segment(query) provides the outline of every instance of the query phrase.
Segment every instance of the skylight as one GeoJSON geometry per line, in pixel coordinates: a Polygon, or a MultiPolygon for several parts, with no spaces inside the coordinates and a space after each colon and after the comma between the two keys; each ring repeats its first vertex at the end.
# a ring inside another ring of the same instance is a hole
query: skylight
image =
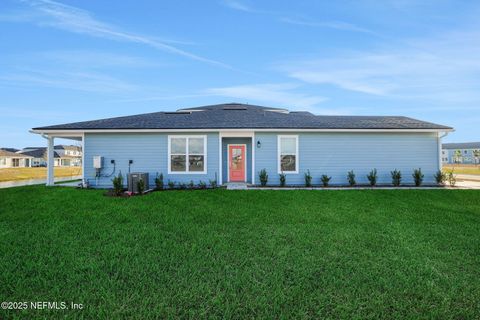
{"type": "Polygon", "coordinates": [[[247,108],[243,106],[227,106],[223,107],[223,110],[247,110],[247,108]]]}
{"type": "Polygon", "coordinates": [[[177,112],[173,111],[175,112],[164,112],[164,114],[172,114],[179,115],[183,114],[183,115],[187,114],[191,114],[191,112],[189,111],[175,111],[177,112]]]}

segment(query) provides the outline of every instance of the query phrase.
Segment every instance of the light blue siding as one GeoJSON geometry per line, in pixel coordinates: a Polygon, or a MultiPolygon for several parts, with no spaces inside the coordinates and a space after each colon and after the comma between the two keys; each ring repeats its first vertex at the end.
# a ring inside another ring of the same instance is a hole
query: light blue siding
{"type": "MultiPolygon", "coordinates": [[[[358,183],[368,183],[366,176],[374,167],[378,170],[378,183],[391,183],[390,171],[396,169],[401,170],[404,183],[413,183],[412,173],[414,168],[421,168],[425,176],[424,183],[434,183],[433,175],[439,168],[438,140],[436,133],[357,133],[298,133],[299,153],[298,157],[299,165],[299,174],[287,174],[287,184],[304,185],[304,173],[309,170],[313,177],[313,184],[320,184],[320,175],[326,174],[332,177],[331,184],[347,184],[347,172],[353,169],[358,183]]],[[[261,148],[256,148],[255,155],[255,167],[257,177],[260,170],[265,168],[269,175],[269,184],[279,184],[277,144],[277,136],[282,134],[291,135],[296,133],[270,133],[256,132],[255,141],[261,141],[261,148]]]]}
{"type": "MultiPolygon", "coordinates": [[[[413,183],[412,172],[414,168],[421,168],[425,175],[425,183],[434,183],[433,175],[439,168],[438,139],[435,133],[309,133],[256,132],[253,146],[250,138],[223,138],[222,150],[219,150],[219,133],[197,134],[207,136],[207,174],[168,174],[168,133],[85,133],[85,176],[93,187],[111,187],[113,175],[96,180],[93,165],[93,156],[99,155],[104,157],[104,168],[101,175],[113,174],[112,158],[116,161],[115,175],[121,171],[125,176],[129,171],[128,160],[133,160],[130,172],[149,172],[151,187],[157,173],[163,173],[165,185],[169,180],[177,182],[187,183],[193,180],[196,184],[201,180],[206,182],[219,178],[219,152],[222,152],[223,182],[227,182],[227,163],[226,144],[231,143],[247,143],[247,181],[252,182],[252,147],[255,148],[255,172],[256,178],[261,169],[265,168],[269,175],[269,184],[279,185],[277,135],[298,135],[299,151],[298,159],[299,165],[299,174],[287,174],[287,185],[304,185],[304,172],[309,169],[313,177],[313,183],[319,185],[322,173],[332,176],[331,185],[347,184],[347,171],[354,170],[358,183],[367,183],[366,175],[373,168],[377,168],[380,183],[391,183],[390,171],[397,169],[402,171],[404,183],[413,183]],[[261,148],[256,147],[256,141],[261,141],[261,148]]],[[[171,135],[196,135],[187,133],[171,133],[171,135]]]]}
{"type": "Polygon", "coordinates": [[[457,163],[464,164],[478,164],[480,161],[480,159],[475,157],[474,151],[478,149],[443,149],[442,152],[443,161],[444,163],[453,164],[457,163]],[[456,151],[459,150],[461,155],[457,158],[456,151]]]}
{"type": "MultiPolygon", "coordinates": [[[[124,176],[129,172],[128,161],[133,160],[130,170],[132,172],[149,172],[150,187],[154,185],[154,180],[157,173],[163,173],[165,185],[169,180],[177,182],[187,183],[193,180],[196,184],[201,180],[208,183],[210,179],[218,179],[219,169],[218,155],[219,151],[218,133],[212,133],[198,134],[207,136],[207,174],[168,174],[168,133],[86,133],[84,142],[85,160],[85,177],[93,187],[111,187],[113,176],[99,178],[95,180],[95,170],[93,167],[93,156],[99,155],[104,157],[104,167],[102,171],[102,175],[108,175],[113,173],[113,164],[110,163],[112,159],[116,161],[116,169],[114,174],[116,175],[121,171],[124,176]]],[[[170,135],[196,135],[188,133],[170,133],[170,135]]]]}
{"type": "Polygon", "coordinates": [[[228,144],[246,144],[247,148],[247,165],[246,169],[247,175],[247,183],[252,183],[252,159],[251,138],[223,138],[222,145],[222,163],[223,161],[222,174],[223,178],[222,179],[223,183],[228,183],[228,144]]]}

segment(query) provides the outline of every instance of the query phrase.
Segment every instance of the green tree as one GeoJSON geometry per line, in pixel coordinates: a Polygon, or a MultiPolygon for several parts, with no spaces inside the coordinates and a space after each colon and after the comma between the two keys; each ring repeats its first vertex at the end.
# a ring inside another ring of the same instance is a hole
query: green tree
{"type": "Polygon", "coordinates": [[[474,150],[473,153],[474,159],[474,163],[478,165],[480,161],[480,150],[476,149],[478,150],[474,150]]]}
{"type": "Polygon", "coordinates": [[[455,150],[454,155],[454,163],[461,163],[463,158],[461,150],[455,150]]]}

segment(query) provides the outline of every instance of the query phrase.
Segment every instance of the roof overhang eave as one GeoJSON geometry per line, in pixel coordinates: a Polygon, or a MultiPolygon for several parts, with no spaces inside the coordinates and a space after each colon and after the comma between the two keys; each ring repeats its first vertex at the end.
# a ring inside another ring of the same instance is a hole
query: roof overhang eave
{"type": "Polygon", "coordinates": [[[456,131],[452,128],[402,128],[391,129],[385,128],[373,129],[369,128],[361,129],[340,129],[302,128],[196,128],[176,129],[172,128],[154,129],[127,129],[123,128],[113,129],[48,129],[36,128],[29,131],[32,133],[44,135],[54,135],[57,137],[81,137],[86,133],[131,133],[154,132],[216,132],[241,131],[252,132],[250,131],[267,132],[275,131],[278,132],[451,132],[456,131]]]}

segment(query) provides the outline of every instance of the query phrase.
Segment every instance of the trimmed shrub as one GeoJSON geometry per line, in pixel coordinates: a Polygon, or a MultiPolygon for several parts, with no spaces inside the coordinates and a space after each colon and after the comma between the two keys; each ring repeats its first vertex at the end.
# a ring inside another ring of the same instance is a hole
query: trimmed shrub
{"type": "Polygon", "coordinates": [[[161,172],[159,176],[157,172],[157,175],[155,179],[155,183],[157,191],[158,190],[162,190],[164,188],[164,184],[163,175],[161,172]]]}
{"type": "Polygon", "coordinates": [[[283,173],[282,172],[279,176],[280,184],[281,187],[285,187],[286,183],[286,175],[283,173]]]}
{"type": "Polygon", "coordinates": [[[414,169],[412,176],[414,180],[415,186],[421,186],[421,185],[423,181],[424,175],[421,170],[421,168],[417,169],[414,169]]]}
{"type": "Polygon", "coordinates": [[[352,170],[347,173],[347,177],[349,185],[352,187],[356,185],[356,182],[355,177],[356,177],[353,171],[354,170],[352,170]]]}
{"type": "Polygon", "coordinates": [[[312,187],[312,177],[309,170],[306,170],[308,171],[304,174],[305,182],[305,186],[308,187],[312,187]]]}
{"type": "Polygon", "coordinates": [[[189,188],[192,189],[195,187],[194,181],[192,180],[191,180],[188,185],[189,188]]]}
{"type": "Polygon", "coordinates": [[[393,171],[391,171],[392,182],[393,186],[397,187],[400,186],[401,182],[401,171],[400,171],[396,169],[393,171]]]}
{"type": "Polygon", "coordinates": [[[139,179],[137,183],[137,188],[138,194],[142,195],[144,193],[145,189],[145,181],[144,183],[143,179],[139,179]]]}
{"type": "Polygon", "coordinates": [[[375,186],[377,183],[377,178],[378,178],[377,174],[377,170],[375,169],[374,169],[367,175],[367,179],[369,180],[371,186],[375,186]]]}
{"type": "Polygon", "coordinates": [[[210,183],[211,188],[215,189],[217,186],[217,180],[215,179],[211,180],[209,180],[209,185],[210,183]]]}
{"type": "Polygon", "coordinates": [[[198,187],[201,189],[206,189],[207,185],[206,183],[201,180],[200,180],[198,184],[198,187]]]}
{"type": "Polygon", "coordinates": [[[437,184],[442,185],[444,184],[447,179],[447,177],[445,173],[444,173],[440,170],[439,170],[435,173],[434,178],[437,184]]]}
{"type": "Polygon", "coordinates": [[[168,185],[169,189],[174,189],[175,187],[175,182],[173,181],[168,180],[168,185]]]}
{"type": "Polygon", "coordinates": [[[450,172],[449,172],[448,176],[448,180],[449,184],[451,187],[455,187],[456,182],[456,178],[453,172],[454,171],[450,172]]]}
{"type": "Polygon", "coordinates": [[[268,175],[266,169],[262,169],[259,173],[259,177],[260,181],[262,187],[265,187],[267,185],[268,179],[268,175]]]}
{"type": "Polygon", "coordinates": [[[328,187],[329,183],[329,182],[331,179],[332,178],[327,175],[322,175],[321,177],[321,181],[323,185],[323,187],[328,187]]]}
{"type": "Polygon", "coordinates": [[[186,184],[182,182],[183,183],[179,183],[179,187],[181,190],[185,190],[187,187],[187,185],[186,184]]]}
{"type": "Polygon", "coordinates": [[[113,191],[116,196],[120,196],[123,192],[124,189],[123,184],[123,177],[120,171],[118,175],[112,179],[113,187],[113,191]]]}

